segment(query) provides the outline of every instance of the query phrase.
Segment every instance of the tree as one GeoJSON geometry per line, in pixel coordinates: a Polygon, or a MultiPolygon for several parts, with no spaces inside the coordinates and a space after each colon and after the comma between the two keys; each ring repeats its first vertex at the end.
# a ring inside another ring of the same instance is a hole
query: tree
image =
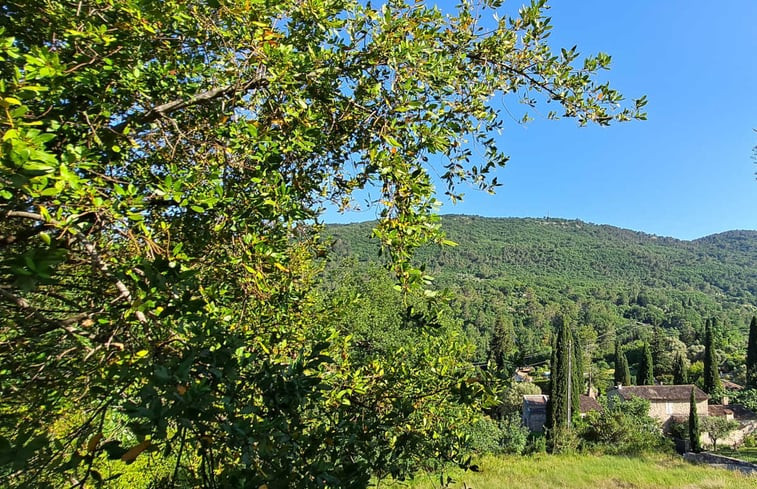
{"type": "Polygon", "coordinates": [[[579,415],[581,387],[579,387],[579,378],[578,370],[581,369],[580,380],[580,385],[583,386],[583,370],[580,366],[581,362],[576,360],[575,334],[571,329],[565,316],[561,314],[555,317],[556,338],[554,343],[550,376],[550,394],[547,406],[547,416],[548,440],[551,451],[555,453],[573,449],[578,440],[573,432],[573,419],[579,415]]]}
{"type": "Polygon", "coordinates": [[[695,397],[695,388],[692,386],[690,398],[690,406],[688,423],[689,433],[689,437],[691,445],[691,451],[697,453],[701,452],[700,432],[699,419],[696,400],[695,397]]]}
{"type": "Polygon", "coordinates": [[[508,318],[497,317],[489,346],[489,356],[495,365],[500,376],[508,376],[512,373],[512,369],[507,369],[508,357],[513,348],[513,342],[514,334],[512,320],[508,318]]]}
{"type": "Polygon", "coordinates": [[[639,365],[637,373],[637,385],[654,385],[655,381],[654,377],[652,356],[649,344],[645,342],[643,346],[641,359],[639,365]]]}
{"type": "Polygon", "coordinates": [[[651,351],[652,365],[653,366],[652,371],[658,375],[665,373],[665,367],[664,362],[666,350],[666,338],[659,324],[655,323],[651,342],[649,346],[651,351]]]}
{"type": "Polygon", "coordinates": [[[614,368],[613,381],[615,385],[621,384],[623,382],[622,365],[620,343],[616,339],[614,347],[614,368]]]}
{"type": "Polygon", "coordinates": [[[701,425],[703,431],[707,433],[712,444],[712,450],[717,451],[717,440],[725,438],[733,431],[739,427],[739,423],[734,420],[730,420],[724,417],[718,416],[707,416],[702,421],[701,425]]]}
{"type": "Polygon", "coordinates": [[[627,357],[620,344],[616,341],[615,348],[615,360],[614,381],[615,385],[631,385],[631,379],[630,370],[627,357]]]}
{"type": "Polygon", "coordinates": [[[757,389],[757,316],[753,316],[751,320],[748,341],[746,361],[747,379],[746,387],[749,388],[757,389]]]}
{"type": "Polygon", "coordinates": [[[550,370],[550,395],[548,408],[549,412],[548,419],[548,428],[555,430],[570,427],[571,421],[573,377],[572,364],[573,349],[572,344],[572,334],[563,316],[556,317],[556,339],[554,345],[553,360],[550,370]]]}
{"type": "Polygon", "coordinates": [[[325,250],[315,224],[326,201],[349,208],[354,190],[376,188],[379,218],[374,230],[405,294],[401,325],[433,336],[441,300],[427,286],[429,278],[409,261],[414,249],[428,242],[442,243],[431,175],[440,174],[450,198],[460,198],[455,185],[466,181],[490,191],[498,184],[489,174],[508,159],[490,135],[502,126],[496,95],[520,94],[529,105],[542,97],[582,124],[642,118],[643,99],[620,109],[621,95],[595,76],[611,62],[606,53],[580,60],[575,48],[553,55],[546,40],[551,28],[541,0],[485,29],[480,22],[497,2],[464,3],[452,13],[401,0],[376,9],[367,3],[330,0],[258,2],[168,0],[164,2],[11,0],[4,3],[0,26],[1,127],[0,178],[1,371],[4,407],[0,433],[14,460],[1,459],[3,485],[60,486],[63,480],[98,481],[100,460],[152,451],[177,467],[164,476],[180,486],[365,486],[377,471],[406,475],[428,454],[457,455],[456,420],[438,412],[474,412],[484,390],[460,340],[448,356],[428,347],[421,368],[400,354],[388,369],[381,358],[366,359],[352,343],[342,305],[323,306],[313,288],[325,250]],[[77,426],[60,433],[50,427],[63,417],[77,426]],[[481,161],[470,162],[475,148],[483,148],[481,161]],[[394,389],[400,371],[408,381],[394,389]]]}
{"type": "Polygon", "coordinates": [[[550,380],[550,395],[548,406],[547,426],[549,430],[553,450],[557,451],[574,436],[571,432],[574,418],[580,415],[580,396],[583,392],[583,370],[582,353],[577,335],[571,329],[567,319],[564,315],[559,315],[555,318],[556,334],[552,357],[550,380]]]}
{"type": "Polygon", "coordinates": [[[683,353],[679,352],[675,358],[673,380],[674,384],[681,385],[688,384],[688,369],[686,359],[683,353]]]}
{"type": "Polygon", "coordinates": [[[706,321],[704,345],[705,349],[704,356],[704,370],[703,375],[704,379],[704,391],[711,395],[720,391],[722,387],[721,385],[717,359],[713,342],[713,330],[716,325],[715,318],[706,321]]]}

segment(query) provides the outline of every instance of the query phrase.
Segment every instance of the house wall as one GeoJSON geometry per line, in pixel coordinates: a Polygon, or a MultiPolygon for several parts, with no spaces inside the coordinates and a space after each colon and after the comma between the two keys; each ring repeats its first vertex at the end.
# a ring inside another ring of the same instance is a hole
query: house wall
{"type": "MultiPolygon", "coordinates": [[[[757,420],[740,421],[741,426],[736,430],[730,433],[728,437],[717,439],[718,447],[723,446],[727,446],[732,447],[740,445],[743,441],[744,437],[750,434],[757,434],[757,420]]],[[[700,434],[700,440],[704,446],[704,448],[708,450],[712,448],[712,441],[705,431],[700,434]]]]}
{"type": "MultiPolygon", "coordinates": [[[[690,401],[683,402],[663,401],[654,400],[650,402],[650,408],[649,415],[661,421],[663,424],[667,424],[672,416],[688,416],[690,408],[690,401]]],[[[697,412],[699,416],[708,416],[708,404],[706,399],[697,403],[697,412]]]]}
{"type": "Polygon", "coordinates": [[[532,432],[542,432],[546,423],[546,409],[543,407],[530,408],[529,404],[524,403],[522,417],[524,425],[532,432]]]}

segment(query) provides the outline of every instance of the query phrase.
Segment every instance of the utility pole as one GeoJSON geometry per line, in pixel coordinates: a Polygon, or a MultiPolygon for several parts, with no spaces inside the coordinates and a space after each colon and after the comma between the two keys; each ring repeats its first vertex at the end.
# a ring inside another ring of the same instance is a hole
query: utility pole
{"type": "Polygon", "coordinates": [[[573,376],[572,364],[573,352],[573,348],[572,344],[573,336],[572,331],[568,339],[568,378],[569,380],[567,396],[567,403],[568,413],[566,421],[568,427],[570,427],[572,423],[572,400],[573,376]]]}

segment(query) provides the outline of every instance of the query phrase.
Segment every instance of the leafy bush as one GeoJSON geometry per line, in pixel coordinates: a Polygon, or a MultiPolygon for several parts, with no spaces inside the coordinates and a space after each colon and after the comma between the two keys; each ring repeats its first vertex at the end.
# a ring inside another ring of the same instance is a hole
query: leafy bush
{"type": "Polygon", "coordinates": [[[488,417],[485,417],[470,425],[464,430],[469,448],[472,452],[480,454],[495,454],[501,452],[500,446],[500,442],[502,434],[497,422],[488,417]]]}
{"type": "Polygon", "coordinates": [[[744,437],[743,442],[743,446],[747,448],[757,448],[757,434],[749,434],[744,437]]]}
{"type": "Polygon", "coordinates": [[[559,426],[547,431],[547,442],[550,452],[554,454],[568,454],[577,452],[581,444],[581,440],[578,434],[577,430],[567,428],[563,426],[559,426]]]}
{"type": "Polygon", "coordinates": [[[521,424],[520,416],[516,415],[512,415],[507,419],[499,422],[500,429],[502,436],[500,440],[500,444],[503,453],[516,454],[523,454],[528,446],[529,430],[521,424]]]}
{"type": "Polygon", "coordinates": [[[649,401],[637,397],[626,401],[616,401],[612,403],[603,402],[603,412],[589,412],[582,422],[582,426],[579,431],[579,435],[587,448],[597,449],[609,454],[637,454],[650,451],[670,450],[670,443],[664,438],[658,421],[648,415],[649,409],[649,401]]]}
{"type": "Polygon", "coordinates": [[[733,393],[732,399],[734,404],[738,404],[742,405],[748,409],[752,411],[757,412],[757,389],[746,389],[739,392],[733,393]]]}
{"type": "Polygon", "coordinates": [[[516,415],[510,415],[505,419],[498,421],[486,417],[470,425],[466,430],[469,448],[472,452],[480,454],[523,454],[528,446],[529,432],[527,428],[521,425],[520,417],[516,415]]]}
{"type": "Polygon", "coordinates": [[[525,454],[535,454],[546,453],[547,447],[547,443],[546,436],[542,433],[529,433],[528,440],[525,452],[525,454]]]}

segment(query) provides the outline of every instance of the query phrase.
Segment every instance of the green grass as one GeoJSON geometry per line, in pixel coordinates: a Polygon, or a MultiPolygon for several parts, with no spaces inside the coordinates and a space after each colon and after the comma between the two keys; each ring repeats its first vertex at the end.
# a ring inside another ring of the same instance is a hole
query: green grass
{"type": "MultiPolygon", "coordinates": [[[[449,473],[456,482],[451,487],[474,489],[551,489],[555,488],[574,489],[662,489],[666,488],[687,489],[757,489],[757,476],[747,476],[740,473],[689,464],[676,456],[659,455],[646,457],[623,457],[579,455],[551,456],[540,455],[531,457],[486,457],[479,461],[480,473],[456,471],[449,473]]],[[[395,484],[388,487],[408,487],[412,489],[440,488],[439,477],[428,476],[419,478],[409,484],[395,484]]]]}
{"type": "Polygon", "coordinates": [[[757,463],[757,447],[749,448],[742,448],[738,450],[734,450],[729,448],[718,448],[717,453],[726,456],[735,458],[749,462],[753,463],[757,463]]]}

